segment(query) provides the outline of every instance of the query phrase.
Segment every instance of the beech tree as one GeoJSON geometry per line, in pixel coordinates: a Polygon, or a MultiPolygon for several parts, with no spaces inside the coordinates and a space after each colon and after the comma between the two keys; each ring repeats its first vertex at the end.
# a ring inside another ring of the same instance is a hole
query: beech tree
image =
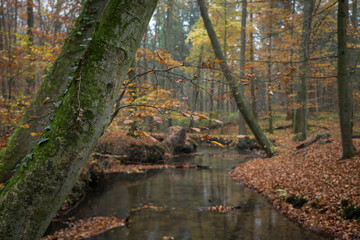
{"type": "MultiPolygon", "coordinates": [[[[83,57],[77,61],[73,69],[74,73],[70,75],[71,79],[62,96],[56,103],[56,108],[51,118],[49,125],[45,126],[42,137],[22,161],[16,172],[0,193],[0,239],[40,239],[47,227],[66,197],[83,168],[98,140],[110,122],[110,116],[124,78],[127,73],[156,5],[157,0],[109,0],[103,12],[95,32],[86,46],[76,46],[84,49],[83,57]]],[[[101,1],[90,0],[88,7],[92,7],[101,1]]],[[[69,56],[67,60],[73,62],[75,58],[69,56]]],[[[77,28],[81,22],[81,18],[76,22],[77,28]]]]}
{"type": "Polygon", "coordinates": [[[243,98],[242,94],[237,87],[235,81],[233,77],[232,72],[227,64],[223,53],[221,49],[219,41],[215,32],[208,14],[206,6],[204,0],[197,0],[200,10],[203,21],[209,37],[211,41],[212,46],[217,59],[220,60],[220,66],[223,73],[227,81],[238,110],[240,111],[259,144],[262,146],[266,153],[269,157],[276,153],[276,151],[273,145],[266,136],[261,129],[245,102],[243,98]]]}
{"type": "Polygon", "coordinates": [[[347,46],[347,36],[346,32],[348,19],[348,0],[338,0],[338,21],[337,25],[338,29],[337,33],[338,39],[338,83],[339,105],[339,111],[341,132],[342,146],[343,151],[342,156],[343,160],[354,156],[354,147],[352,141],[352,125],[351,121],[352,113],[352,82],[349,76],[347,65],[348,61],[347,46]]]}
{"type": "Polygon", "coordinates": [[[304,141],[307,137],[307,130],[308,112],[307,105],[308,97],[307,88],[309,67],[310,45],[310,38],[312,21],[312,17],[314,6],[314,0],[304,1],[304,16],[302,38],[302,49],[301,60],[303,63],[303,67],[300,78],[300,81],[298,85],[297,98],[298,107],[295,109],[294,116],[294,141],[304,141]]]}

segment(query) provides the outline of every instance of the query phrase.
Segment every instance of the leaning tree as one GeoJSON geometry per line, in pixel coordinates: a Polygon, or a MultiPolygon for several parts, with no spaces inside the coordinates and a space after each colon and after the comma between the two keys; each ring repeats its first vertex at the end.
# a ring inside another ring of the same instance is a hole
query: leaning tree
{"type": "MultiPolygon", "coordinates": [[[[157,0],[109,0],[106,5],[92,37],[84,44],[78,47],[84,50],[83,56],[78,60],[73,68],[73,73],[69,74],[70,80],[64,91],[63,95],[55,103],[55,108],[48,125],[44,127],[42,136],[33,148],[24,158],[16,172],[2,190],[0,194],[0,239],[27,239],[31,240],[41,238],[48,225],[60,207],[86,163],[98,139],[105,130],[109,123],[111,113],[121,86],[154,10],[156,6],[157,0]]],[[[99,1],[89,0],[89,7],[99,1]]]]}

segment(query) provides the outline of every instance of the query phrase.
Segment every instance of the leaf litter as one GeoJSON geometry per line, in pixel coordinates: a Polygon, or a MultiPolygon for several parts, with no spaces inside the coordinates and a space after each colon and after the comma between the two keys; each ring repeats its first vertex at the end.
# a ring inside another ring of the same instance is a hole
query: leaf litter
{"type": "Polygon", "coordinates": [[[70,227],[56,231],[54,234],[43,237],[42,240],[55,240],[55,239],[59,240],[82,239],[89,238],[93,236],[101,234],[112,229],[120,227],[125,226],[125,220],[119,219],[115,217],[89,217],[91,218],[82,219],[75,221],[70,227]]]}
{"type": "MultiPolygon", "coordinates": [[[[360,153],[351,159],[343,160],[339,160],[341,156],[341,139],[337,136],[330,138],[331,143],[323,144],[318,142],[298,151],[295,147],[299,144],[292,142],[291,133],[278,137],[277,142],[281,145],[279,149],[279,154],[272,158],[260,158],[241,164],[230,172],[232,178],[242,181],[247,186],[262,195],[285,215],[292,219],[296,220],[306,227],[321,232],[330,234],[340,239],[360,239],[360,220],[343,218],[344,212],[344,207],[341,203],[346,200],[349,204],[360,208],[360,153]],[[299,199],[302,201],[300,205],[296,205],[299,199]]],[[[353,140],[355,148],[360,150],[360,142],[357,138],[353,140]]]]}

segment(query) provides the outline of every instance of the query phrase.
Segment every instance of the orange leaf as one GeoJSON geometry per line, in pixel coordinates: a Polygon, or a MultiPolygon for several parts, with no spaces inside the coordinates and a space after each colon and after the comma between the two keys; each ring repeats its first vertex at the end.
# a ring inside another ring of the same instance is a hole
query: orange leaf
{"type": "Polygon", "coordinates": [[[202,138],[201,136],[202,140],[206,140],[210,139],[209,135],[205,134],[207,135],[203,135],[202,138]]]}
{"type": "Polygon", "coordinates": [[[27,124],[23,124],[25,125],[20,125],[20,128],[23,128],[28,129],[29,127],[29,125],[27,124]]]}
{"type": "Polygon", "coordinates": [[[51,99],[48,97],[46,97],[43,102],[43,106],[44,105],[51,99]]]}
{"type": "Polygon", "coordinates": [[[218,63],[222,62],[222,60],[218,59],[217,59],[213,62],[218,63]]]}
{"type": "Polygon", "coordinates": [[[34,132],[32,132],[29,134],[33,137],[37,136],[38,134],[34,132]]]}
{"type": "Polygon", "coordinates": [[[193,79],[198,79],[197,75],[192,76],[195,78],[193,79]]]}

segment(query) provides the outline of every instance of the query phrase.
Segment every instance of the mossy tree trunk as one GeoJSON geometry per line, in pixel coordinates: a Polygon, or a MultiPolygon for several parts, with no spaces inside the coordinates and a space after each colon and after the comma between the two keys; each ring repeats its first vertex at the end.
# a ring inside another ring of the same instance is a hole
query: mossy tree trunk
{"type": "Polygon", "coordinates": [[[348,62],[347,45],[347,38],[346,34],[347,30],[348,14],[348,0],[338,0],[338,34],[337,32],[338,39],[338,83],[339,105],[340,125],[341,129],[342,147],[343,151],[342,158],[345,159],[350,158],[354,156],[354,147],[352,141],[352,125],[351,121],[352,115],[352,82],[348,72],[347,66],[348,62]]]}
{"type": "Polygon", "coordinates": [[[5,181],[11,176],[11,171],[20,160],[24,157],[34,146],[41,136],[33,137],[29,134],[32,132],[42,132],[44,127],[48,124],[51,113],[54,109],[54,105],[62,94],[71,81],[73,76],[70,75],[74,68],[85,52],[81,45],[87,45],[92,37],[96,26],[108,1],[109,0],[89,0],[84,2],[84,7],[72,31],[66,41],[58,57],[37,93],[28,107],[28,111],[22,119],[20,124],[28,124],[30,128],[17,128],[14,133],[10,138],[8,142],[9,147],[3,149],[0,153],[0,183],[5,181]],[[47,104],[43,104],[46,98],[50,98],[47,104]]]}
{"type": "Polygon", "coordinates": [[[309,65],[310,49],[310,37],[311,33],[312,17],[314,6],[315,0],[305,0],[304,3],[304,17],[302,37],[302,49],[301,62],[303,62],[303,68],[301,72],[300,81],[298,85],[296,101],[297,103],[297,107],[294,113],[294,141],[303,141],[307,138],[308,116],[307,102],[308,100],[307,86],[308,78],[309,65]]]}
{"type": "Polygon", "coordinates": [[[121,86],[154,10],[158,0],[109,0],[106,6],[93,38],[89,43],[83,58],[77,63],[73,79],[58,104],[53,117],[43,134],[40,140],[0,193],[0,239],[40,239],[51,220],[55,215],[80,174],[99,138],[105,130],[109,123],[111,113],[121,86]]]}
{"type": "Polygon", "coordinates": [[[268,156],[271,156],[276,153],[276,151],[273,145],[265,135],[256,121],[254,117],[249,109],[246,104],[241,93],[238,89],[234,78],[232,72],[226,62],[225,58],[221,49],[220,44],[208,14],[206,6],[204,0],[197,0],[198,4],[200,8],[202,18],[209,37],[214,51],[217,59],[221,60],[220,66],[227,81],[229,85],[232,95],[237,106],[239,111],[240,111],[259,144],[262,146],[268,156]]]}

